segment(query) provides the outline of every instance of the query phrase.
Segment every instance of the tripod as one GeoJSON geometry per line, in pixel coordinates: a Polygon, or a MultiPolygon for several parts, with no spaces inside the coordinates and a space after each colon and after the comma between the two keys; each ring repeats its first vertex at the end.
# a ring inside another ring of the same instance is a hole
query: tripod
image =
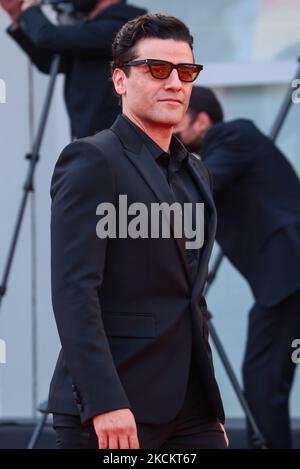
{"type": "MultiPolygon", "coordinates": [[[[25,155],[25,158],[29,160],[29,165],[23,189],[24,191],[19,208],[13,234],[10,245],[2,279],[0,287],[0,309],[1,307],[3,298],[7,290],[7,285],[16,249],[22,223],[28,199],[29,193],[34,191],[34,176],[37,164],[40,158],[39,153],[42,142],[52,100],[55,84],[61,61],[60,55],[56,54],[53,57],[50,70],[50,77],[44,103],[42,109],[41,116],[36,136],[32,148],[31,152],[25,155]]],[[[42,405],[37,409],[42,412],[46,408],[42,405]]],[[[41,425],[43,428],[44,421],[42,421],[41,425]]]]}
{"type": "Polygon", "coordinates": [[[50,70],[50,78],[43,107],[36,137],[33,144],[31,152],[26,154],[25,158],[29,160],[29,165],[28,170],[23,188],[24,192],[21,201],[9,250],[0,287],[0,309],[1,307],[3,298],[7,289],[7,284],[16,248],[25,211],[29,193],[34,191],[34,175],[37,164],[40,158],[39,153],[44,133],[52,99],[56,80],[60,64],[60,55],[54,55],[50,70]]]}
{"type": "MultiPolygon", "coordinates": [[[[207,314],[209,323],[209,330],[211,338],[213,342],[233,388],[243,410],[248,420],[252,432],[251,437],[254,448],[261,449],[267,449],[267,447],[264,438],[259,429],[239,383],[224,348],[212,323],[212,315],[208,310],[207,314]]],[[[203,293],[206,295],[215,278],[223,258],[223,254],[221,251],[217,256],[212,269],[208,276],[206,287],[203,293]]]]}

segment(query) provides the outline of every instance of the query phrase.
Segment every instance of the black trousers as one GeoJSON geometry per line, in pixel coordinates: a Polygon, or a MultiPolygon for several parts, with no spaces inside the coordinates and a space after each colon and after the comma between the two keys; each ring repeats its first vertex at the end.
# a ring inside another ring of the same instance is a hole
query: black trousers
{"type": "Polygon", "coordinates": [[[292,443],[288,403],[296,365],[292,360],[291,355],[294,350],[291,345],[294,339],[300,338],[300,291],[297,291],[280,303],[270,308],[264,307],[256,303],[250,311],[247,343],[243,366],[243,375],[245,395],[259,427],[266,440],[268,448],[292,448],[292,443]]]}
{"type": "MultiPolygon", "coordinates": [[[[170,422],[162,424],[147,424],[137,422],[137,431],[139,443],[141,449],[178,448],[178,449],[201,448],[226,449],[227,447],[223,430],[220,423],[213,415],[207,402],[206,396],[202,392],[201,385],[193,360],[192,361],[189,379],[184,403],[180,411],[174,420],[170,422]]],[[[79,416],[70,416],[53,414],[53,427],[56,432],[56,445],[58,449],[98,449],[98,440],[91,421],[82,426],[79,416]]]]}

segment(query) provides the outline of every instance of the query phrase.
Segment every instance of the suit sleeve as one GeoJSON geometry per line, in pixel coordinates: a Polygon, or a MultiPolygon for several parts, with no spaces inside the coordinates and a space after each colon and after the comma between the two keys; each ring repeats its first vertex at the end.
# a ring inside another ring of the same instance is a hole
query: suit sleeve
{"type": "Polygon", "coordinates": [[[242,138],[240,138],[236,130],[230,137],[226,136],[224,138],[220,138],[202,154],[203,161],[212,177],[213,189],[214,197],[224,190],[245,173],[250,168],[253,161],[254,151],[252,143],[242,138]]]}
{"type": "Polygon", "coordinates": [[[20,26],[36,47],[52,52],[73,55],[92,55],[106,57],[111,57],[111,46],[114,38],[121,25],[120,20],[104,19],[101,21],[80,21],[72,25],[62,26],[64,25],[55,25],[48,20],[39,7],[33,6],[21,13],[18,18],[18,22],[20,26]]]}
{"type": "Polygon", "coordinates": [[[74,141],[64,149],[56,165],[52,179],[51,188],[52,205],[51,210],[51,278],[53,310],[67,366],[82,403],[80,414],[83,423],[98,414],[118,409],[131,407],[118,375],[113,359],[103,324],[98,290],[102,284],[105,266],[108,238],[100,239],[96,233],[96,206],[102,202],[115,203],[115,189],[113,177],[107,161],[98,148],[87,142],[74,141]]]}
{"type": "MultiPolygon", "coordinates": [[[[54,54],[48,51],[44,51],[37,47],[31,40],[23,31],[19,26],[17,29],[13,29],[9,26],[6,31],[12,39],[14,39],[17,43],[22,49],[30,58],[34,65],[43,73],[48,74],[50,71],[52,60],[54,54]]],[[[63,58],[61,58],[61,62],[59,72],[63,72],[65,67],[63,58]]]]}

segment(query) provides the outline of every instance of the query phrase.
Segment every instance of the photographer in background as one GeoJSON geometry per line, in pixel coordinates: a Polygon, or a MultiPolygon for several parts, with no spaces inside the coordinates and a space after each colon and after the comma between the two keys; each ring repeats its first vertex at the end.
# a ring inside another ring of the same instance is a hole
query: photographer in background
{"type": "MultiPolygon", "coordinates": [[[[127,21],[145,13],[145,10],[128,5],[125,0],[70,0],[68,7],[72,6],[74,14],[70,19],[70,24],[56,24],[51,23],[38,5],[42,2],[13,0],[0,0],[0,4],[11,17],[12,23],[7,30],[8,34],[13,38],[26,53],[41,72],[49,73],[53,56],[56,52],[61,55],[60,73],[65,75],[64,97],[71,125],[71,135],[72,139],[84,137],[111,126],[120,111],[118,100],[113,91],[110,68],[112,42],[117,32],[127,21]]],[[[57,2],[47,1],[54,6],[57,12],[57,2]]]]}

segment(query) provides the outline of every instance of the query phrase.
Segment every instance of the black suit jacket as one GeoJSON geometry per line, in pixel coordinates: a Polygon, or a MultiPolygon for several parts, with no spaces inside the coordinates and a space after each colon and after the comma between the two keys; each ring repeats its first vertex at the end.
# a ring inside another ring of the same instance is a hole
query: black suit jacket
{"type": "Polygon", "coordinates": [[[190,272],[184,238],[111,238],[101,239],[96,236],[96,206],[102,202],[112,202],[116,207],[119,194],[127,194],[129,204],[142,201],[150,210],[150,203],[174,202],[172,191],[152,156],[126,120],[119,116],[112,127],[93,136],[76,141],[67,146],[60,155],[54,171],[51,188],[52,203],[51,238],[52,298],[55,317],[62,346],[51,383],[49,395],[49,411],[55,413],[80,414],[81,420],[85,421],[98,414],[120,408],[131,408],[138,422],[161,423],[171,421],[179,411],[185,397],[192,347],[194,343],[197,366],[214,413],[224,422],[223,407],[214,375],[206,321],[206,304],[202,294],[207,275],[207,267],[214,240],[216,227],[216,213],[205,168],[197,157],[190,155],[188,167],[209,209],[208,236],[195,279],[190,272]]]}
{"type": "Polygon", "coordinates": [[[298,177],[288,161],[271,140],[260,132],[250,120],[239,119],[233,121],[214,125],[208,132],[204,140],[201,155],[213,178],[214,194],[218,215],[217,239],[226,255],[249,282],[256,300],[265,307],[275,305],[300,288],[299,266],[300,262],[300,186],[298,177]]]}
{"type": "Polygon", "coordinates": [[[119,29],[129,20],[147,12],[145,10],[124,4],[117,4],[105,9],[92,20],[83,20],[73,25],[65,26],[57,26],[52,24],[42,12],[39,7],[31,7],[19,15],[18,20],[20,28],[14,31],[9,27],[7,31],[17,42],[28,55],[41,72],[49,73],[51,63],[54,53],[61,53],[61,63],[60,72],[65,74],[64,95],[67,109],[71,123],[71,132],[73,137],[81,138],[110,127],[120,112],[118,99],[113,90],[110,68],[112,42],[119,29]]]}

